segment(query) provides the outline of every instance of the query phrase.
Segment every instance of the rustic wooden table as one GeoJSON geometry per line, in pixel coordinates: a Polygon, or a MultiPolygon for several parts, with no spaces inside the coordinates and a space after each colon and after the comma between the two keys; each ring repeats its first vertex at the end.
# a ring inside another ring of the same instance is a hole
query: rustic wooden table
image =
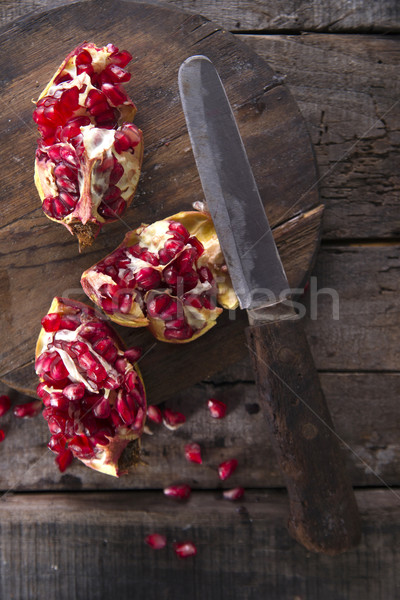
{"type": "MultiPolygon", "coordinates": [[[[144,440],[143,453],[147,466],[139,467],[134,477],[112,481],[75,463],[65,474],[58,473],[46,445],[49,434],[43,419],[17,421],[10,413],[0,422],[7,435],[1,447],[0,488],[2,492],[0,508],[0,597],[27,600],[50,598],[74,599],[132,598],[146,592],[150,598],[267,599],[313,600],[394,599],[399,595],[400,489],[400,422],[398,400],[400,394],[399,311],[400,266],[399,171],[400,88],[398,84],[400,9],[395,0],[378,0],[372,4],[329,0],[250,3],[172,0],[159,3],[201,14],[233,32],[268,62],[285,81],[305,117],[319,168],[321,197],[325,204],[322,246],[313,274],[319,287],[335,289],[339,298],[339,319],[334,319],[330,294],[320,292],[317,304],[305,297],[308,310],[306,329],[335,425],[343,445],[363,519],[363,535],[360,547],[334,558],[308,553],[288,536],[285,526],[286,496],[266,435],[248,359],[170,399],[169,404],[189,416],[186,425],[175,433],[164,430],[144,440]],[[222,500],[215,465],[232,455],[238,458],[240,467],[229,482],[246,487],[245,499],[236,504],[222,500]],[[171,548],[154,553],[143,542],[146,534],[155,531],[166,534],[169,540],[193,539],[199,549],[197,557],[178,561],[171,548]],[[182,505],[167,501],[161,490],[166,484],[184,480],[195,489],[189,502],[182,505]],[[204,449],[205,466],[198,470],[183,460],[182,447],[188,438],[200,442],[204,449]],[[204,404],[211,395],[227,402],[229,414],[222,422],[211,422],[204,404]]],[[[1,0],[0,23],[11,28],[14,19],[62,4],[66,1],[1,0]]],[[[0,393],[9,393],[14,403],[25,401],[24,397],[0,383],[0,393]]]]}

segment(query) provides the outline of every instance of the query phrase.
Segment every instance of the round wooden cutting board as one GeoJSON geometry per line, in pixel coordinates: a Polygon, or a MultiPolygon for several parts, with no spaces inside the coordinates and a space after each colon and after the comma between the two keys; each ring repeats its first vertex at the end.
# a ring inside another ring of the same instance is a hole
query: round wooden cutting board
{"type": "MultiPolygon", "coordinates": [[[[268,65],[243,43],[203,17],[150,4],[106,0],[72,4],[16,23],[0,36],[0,67],[2,75],[1,145],[2,183],[1,187],[0,296],[2,319],[0,361],[0,378],[10,386],[34,396],[37,382],[33,366],[35,345],[41,319],[47,311],[54,296],[67,296],[86,301],[80,285],[81,273],[116,247],[128,230],[192,207],[192,202],[204,199],[190,145],[178,92],[177,75],[181,62],[192,54],[204,54],[213,61],[219,72],[234,110],[291,286],[298,288],[304,284],[318,246],[322,211],[316,186],[316,171],[310,140],[296,103],[268,65]],[[79,255],[77,242],[64,227],[48,220],[43,214],[33,180],[33,164],[37,134],[32,118],[33,103],[65,56],[76,46],[86,40],[101,46],[111,42],[133,54],[133,59],[128,68],[133,76],[126,88],[139,110],[134,122],[144,131],[145,153],[141,180],[133,203],[121,221],[105,227],[89,250],[79,255]]],[[[234,315],[223,314],[216,327],[198,340],[182,346],[158,342],[145,330],[116,328],[128,345],[141,344],[146,351],[140,365],[144,375],[150,402],[157,402],[221,369],[245,355],[244,329],[248,316],[238,309],[234,315]]]]}

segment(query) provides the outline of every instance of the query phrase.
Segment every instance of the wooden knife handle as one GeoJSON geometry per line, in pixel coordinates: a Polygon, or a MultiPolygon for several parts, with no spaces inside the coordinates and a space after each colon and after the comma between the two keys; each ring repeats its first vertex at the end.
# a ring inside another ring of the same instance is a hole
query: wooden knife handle
{"type": "Polygon", "coordinates": [[[291,308],[291,315],[278,315],[278,320],[260,324],[255,320],[246,333],[255,372],[260,401],[266,415],[278,461],[284,476],[289,496],[290,508],[288,527],[290,534],[307,549],[331,555],[339,554],[357,545],[360,539],[361,529],[357,505],[348,475],[345,470],[342,453],[320,385],[318,376],[303,328],[299,319],[290,318],[296,315],[291,308]]]}

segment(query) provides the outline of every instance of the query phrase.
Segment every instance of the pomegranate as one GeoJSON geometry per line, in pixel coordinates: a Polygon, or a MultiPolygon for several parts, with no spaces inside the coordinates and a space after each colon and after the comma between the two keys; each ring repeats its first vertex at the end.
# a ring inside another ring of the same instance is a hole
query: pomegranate
{"type": "Polygon", "coordinates": [[[138,368],[131,363],[131,351],[124,351],[121,341],[110,326],[96,317],[94,310],[82,303],[62,298],[54,298],[48,313],[42,320],[42,328],[37,342],[35,369],[41,380],[37,392],[45,407],[43,413],[52,435],[48,447],[58,455],[59,470],[65,469],[71,458],[69,451],[86,465],[104,473],[116,476],[126,473],[129,466],[139,461],[139,439],[143,431],[146,413],[146,403],[144,386],[138,368]]]}
{"type": "Polygon", "coordinates": [[[131,75],[123,69],[131,59],[131,55],[125,51],[120,52],[112,43],[100,49],[92,43],[84,42],[68,55],[39,97],[33,116],[40,134],[35,163],[35,183],[42,202],[42,208],[47,217],[64,225],[70,232],[78,237],[80,249],[90,245],[104,223],[114,221],[120,216],[131,202],[138,182],[143,156],[142,133],[132,122],[137,109],[120,84],[129,81],[131,75]]]}
{"type": "Polygon", "coordinates": [[[204,212],[191,211],[178,213],[168,218],[149,225],[144,225],[126,235],[122,244],[113,252],[83,273],[81,283],[86,294],[114,321],[122,325],[133,327],[147,326],[158,340],[175,343],[184,343],[194,340],[214,326],[222,308],[217,307],[217,302],[224,308],[234,309],[238,305],[210,215],[204,212]]]}

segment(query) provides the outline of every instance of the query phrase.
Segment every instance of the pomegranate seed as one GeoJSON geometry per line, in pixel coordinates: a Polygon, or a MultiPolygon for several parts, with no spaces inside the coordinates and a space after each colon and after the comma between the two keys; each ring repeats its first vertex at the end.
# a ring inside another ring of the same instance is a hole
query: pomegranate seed
{"type": "Polygon", "coordinates": [[[69,317],[62,317],[60,325],[60,329],[74,330],[78,327],[79,323],[74,319],[69,317]]]}
{"type": "Polygon", "coordinates": [[[165,408],[163,411],[163,422],[165,426],[169,429],[174,430],[178,428],[183,425],[186,421],[186,417],[182,413],[165,408]]]}
{"type": "Polygon", "coordinates": [[[62,360],[61,359],[57,360],[57,359],[53,361],[53,362],[50,369],[50,373],[51,377],[55,380],[62,380],[68,377],[69,373],[62,360]]]}
{"type": "Polygon", "coordinates": [[[244,494],[244,488],[240,487],[239,487],[228,490],[224,490],[223,492],[223,496],[225,499],[233,501],[238,500],[242,498],[244,494]]]}
{"type": "Polygon", "coordinates": [[[0,416],[3,416],[9,410],[11,405],[11,401],[8,395],[1,395],[0,398],[0,416]]]}
{"type": "Polygon", "coordinates": [[[48,314],[42,318],[41,323],[46,332],[53,332],[58,331],[61,322],[61,318],[59,314],[57,313],[50,313],[48,314]]]}
{"type": "Polygon", "coordinates": [[[118,47],[115,54],[111,55],[110,60],[113,64],[115,64],[120,67],[124,67],[132,60],[132,56],[129,52],[125,50],[120,52],[118,52],[118,47]]]}
{"type": "Polygon", "coordinates": [[[174,498],[180,500],[188,499],[191,493],[191,488],[186,484],[182,484],[180,485],[175,485],[164,488],[163,492],[166,496],[174,498]]]}
{"type": "MultiPolygon", "coordinates": [[[[48,394],[44,388],[46,387],[46,383],[44,382],[40,382],[36,389],[37,394],[41,399],[45,398],[48,394]]],[[[1,400],[0,398],[0,402],[1,404],[1,400]]],[[[1,417],[1,412],[0,415],[1,417]]]]}
{"type": "Polygon", "coordinates": [[[14,406],[13,412],[16,417],[21,418],[28,418],[37,416],[41,412],[42,404],[41,400],[36,400],[23,404],[14,406]]]}
{"type": "Polygon", "coordinates": [[[147,535],[145,538],[145,543],[151,547],[152,548],[156,550],[164,548],[166,545],[167,541],[165,536],[157,533],[152,533],[154,534],[147,535]]]}
{"type": "Polygon", "coordinates": [[[104,83],[101,87],[102,91],[109,101],[113,106],[118,106],[122,104],[128,100],[128,97],[124,90],[117,84],[108,83],[104,83]]]}
{"type": "Polygon", "coordinates": [[[55,434],[57,435],[52,435],[48,444],[47,445],[50,450],[57,454],[61,452],[65,449],[66,441],[65,436],[62,434],[55,434]]]}
{"type": "Polygon", "coordinates": [[[219,419],[224,417],[227,409],[226,404],[219,400],[212,398],[210,398],[207,403],[210,413],[213,418],[219,419]]]}
{"type": "Polygon", "coordinates": [[[92,57],[90,53],[86,50],[84,49],[76,56],[75,63],[77,65],[87,64],[91,64],[92,62],[92,57]]]}
{"type": "Polygon", "coordinates": [[[133,363],[137,362],[140,358],[142,354],[142,350],[138,347],[134,347],[127,349],[124,353],[124,357],[128,359],[131,363],[133,363]]]}
{"type": "Polygon", "coordinates": [[[189,234],[186,228],[180,223],[176,221],[171,221],[169,226],[169,230],[174,232],[174,237],[176,237],[180,238],[185,242],[190,238],[189,234]]]}
{"type": "Polygon", "coordinates": [[[158,317],[162,314],[164,314],[165,310],[172,304],[172,300],[170,296],[166,294],[157,294],[147,301],[147,311],[150,316],[154,317],[158,317]]]}
{"type": "Polygon", "coordinates": [[[107,399],[103,397],[103,398],[98,401],[94,407],[93,412],[96,417],[101,419],[105,419],[109,417],[111,413],[111,408],[110,404],[107,399]]]}
{"type": "Polygon", "coordinates": [[[134,402],[129,394],[124,395],[120,395],[117,399],[116,404],[116,408],[119,414],[126,425],[132,425],[134,422],[136,414],[136,408],[134,402]]]}
{"type": "Polygon", "coordinates": [[[235,459],[230,459],[232,460],[225,461],[219,465],[218,469],[218,473],[219,477],[221,480],[225,480],[229,478],[233,473],[236,469],[238,465],[238,461],[235,459]]]}
{"type": "Polygon", "coordinates": [[[180,340],[192,338],[193,333],[193,329],[188,325],[186,325],[186,326],[180,329],[175,330],[173,329],[168,329],[164,331],[164,337],[167,339],[182,339],[180,340]]]}
{"type": "Polygon", "coordinates": [[[3,429],[0,429],[0,442],[4,441],[5,437],[5,433],[3,429]]]}
{"type": "Polygon", "coordinates": [[[214,280],[213,276],[209,268],[205,266],[204,266],[199,269],[199,277],[201,282],[207,282],[212,283],[214,280]]]}
{"type": "Polygon", "coordinates": [[[153,405],[149,405],[147,411],[147,417],[152,421],[157,424],[162,424],[163,420],[161,411],[158,407],[153,405]]]}
{"type": "Polygon", "coordinates": [[[187,243],[192,245],[192,246],[196,251],[196,259],[204,253],[204,248],[203,244],[199,241],[197,237],[193,236],[192,237],[191,236],[187,242],[187,243]]]}
{"type": "Polygon", "coordinates": [[[74,401],[82,399],[85,393],[85,388],[84,384],[80,383],[73,383],[63,388],[63,393],[66,398],[71,401],[74,401]]]}
{"type": "Polygon", "coordinates": [[[188,461],[193,462],[198,464],[202,464],[201,449],[199,444],[197,443],[190,443],[186,445],[185,446],[185,456],[188,461]]]}
{"type": "Polygon", "coordinates": [[[73,459],[73,455],[70,449],[67,449],[62,451],[56,456],[55,461],[59,468],[60,472],[64,472],[68,467],[71,463],[73,459]]]}
{"type": "Polygon", "coordinates": [[[185,558],[196,555],[197,554],[197,550],[195,545],[191,542],[189,541],[185,541],[187,542],[175,543],[173,545],[176,555],[181,558],[185,558]]]}

